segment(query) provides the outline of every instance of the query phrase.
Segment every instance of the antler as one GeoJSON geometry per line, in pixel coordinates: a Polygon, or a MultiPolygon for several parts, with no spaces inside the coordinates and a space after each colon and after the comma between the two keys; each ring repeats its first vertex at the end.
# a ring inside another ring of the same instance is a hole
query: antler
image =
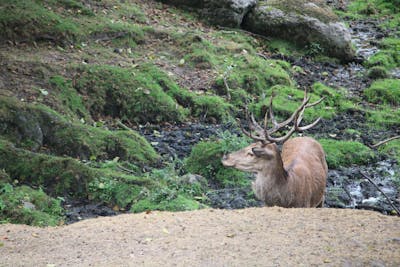
{"type": "MultiPolygon", "coordinates": [[[[307,95],[307,90],[305,90],[302,104],[300,105],[288,119],[280,123],[277,122],[274,116],[272,108],[273,104],[273,99],[274,95],[272,94],[270,100],[269,110],[265,113],[264,120],[264,127],[261,127],[257,122],[251,113],[251,120],[249,125],[250,129],[255,131],[258,135],[253,135],[252,133],[245,130],[242,126],[239,120],[238,121],[241,129],[243,133],[251,138],[256,141],[260,141],[265,144],[268,143],[272,143],[285,142],[294,132],[298,132],[303,131],[309,129],[313,127],[320,121],[320,117],[312,123],[308,125],[300,127],[300,124],[303,118],[303,115],[306,108],[314,106],[320,103],[325,98],[322,98],[317,101],[312,103],[308,103],[310,99],[307,95]],[[291,123],[293,121],[293,125],[291,128],[284,136],[280,137],[272,137],[271,135],[291,123]],[[268,121],[268,115],[269,115],[273,128],[269,130],[267,129],[268,121]]],[[[246,106],[246,115],[247,121],[249,116],[247,108],[246,106]]]]}

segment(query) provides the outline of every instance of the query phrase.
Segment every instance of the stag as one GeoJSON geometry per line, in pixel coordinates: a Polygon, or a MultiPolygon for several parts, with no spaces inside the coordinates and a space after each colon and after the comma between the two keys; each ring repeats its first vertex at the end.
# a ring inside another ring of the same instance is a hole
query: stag
{"type": "Polygon", "coordinates": [[[273,94],[270,99],[269,111],[264,115],[264,128],[257,123],[253,115],[249,118],[248,112],[246,110],[246,116],[249,122],[250,131],[245,130],[239,120],[239,124],[243,133],[253,139],[255,142],[240,150],[224,156],[222,160],[223,165],[227,167],[232,167],[242,171],[255,173],[256,178],[252,185],[256,197],[264,202],[267,206],[295,207],[323,207],[324,195],[328,168],[325,158],[325,154],[321,146],[315,139],[308,137],[303,137],[289,138],[294,132],[301,132],[311,128],[317,124],[321,119],[319,118],[309,125],[304,126],[300,126],[305,109],[316,105],[321,102],[323,98],[313,103],[309,103],[310,98],[305,90],[303,102],[288,119],[280,123],[277,122],[274,116],[272,108],[273,100],[273,94]],[[292,125],[285,135],[278,137],[273,137],[277,132],[291,124],[292,125]],[[271,129],[268,129],[268,115],[273,126],[271,129]],[[283,144],[281,154],[277,144],[283,144]]]}

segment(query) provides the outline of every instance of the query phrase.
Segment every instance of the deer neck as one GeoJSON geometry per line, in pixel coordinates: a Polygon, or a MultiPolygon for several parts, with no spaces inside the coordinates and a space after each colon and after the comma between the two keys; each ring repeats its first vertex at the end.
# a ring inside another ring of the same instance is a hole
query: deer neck
{"type": "Polygon", "coordinates": [[[276,156],[274,164],[269,164],[271,165],[267,167],[257,174],[257,178],[262,179],[267,181],[272,185],[280,184],[279,185],[285,184],[288,180],[288,173],[284,167],[280,152],[281,151],[277,150],[276,156]]]}

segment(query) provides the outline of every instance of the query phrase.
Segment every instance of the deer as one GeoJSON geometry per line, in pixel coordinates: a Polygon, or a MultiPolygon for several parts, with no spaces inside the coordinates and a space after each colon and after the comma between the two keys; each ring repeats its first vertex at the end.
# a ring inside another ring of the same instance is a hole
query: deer
{"type": "Polygon", "coordinates": [[[323,148],[316,140],[310,137],[298,137],[290,138],[293,133],[307,130],[315,126],[321,119],[320,117],[312,123],[305,126],[300,126],[305,109],[316,105],[321,102],[324,97],[313,103],[309,103],[310,98],[305,89],[303,102],[288,119],[280,123],[276,121],[272,108],[274,94],[271,95],[268,111],[264,115],[264,128],[257,122],[252,113],[250,119],[246,106],[246,117],[249,122],[249,131],[245,130],[238,118],[238,123],[243,133],[255,142],[242,149],[223,156],[222,163],[225,167],[232,167],[242,171],[254,173],[257,178],[251,184],[256,197],[268,206],[278,206],[287,208],[314,207],[323,207],[328,168],[323,148]],[[282,137],[273,137],[280,131],[289,124],[293,124],[289,130],[282,137]],[[273,127],[268,130],[268,113],[273,127]],[[282,144],[282,152],[278,149],[278,144],[282,144]]]}

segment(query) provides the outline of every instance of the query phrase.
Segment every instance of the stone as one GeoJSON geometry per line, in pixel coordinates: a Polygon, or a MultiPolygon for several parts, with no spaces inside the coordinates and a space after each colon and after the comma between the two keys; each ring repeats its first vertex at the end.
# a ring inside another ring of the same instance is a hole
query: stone
{"type": "Polygon", "coordinates": [[[200,15],[210,23],[226,27],[240,27],[245,16],[256,4],[258,2],[255,0],[199,0],[195,1],[189,0],[161,0],[161,2],[178,6],[183,6],[195,8],[198,8],[200,15]]]}
{"type": "Polygon", "coordinates": [[[343,62],[350,62],[355,56],[355,52],[351,44],[351,36],[349,31],[346,27],[323,1],[317,0],[270,0],[266,1],[259,1],[258,5],[251,10],[244,20],[242,26],[248,31],[263,35],[284,39],[295,43],[299,45],[306,46],[316,45],[322,49],[322,53],[338,58],[343,62]]]}

